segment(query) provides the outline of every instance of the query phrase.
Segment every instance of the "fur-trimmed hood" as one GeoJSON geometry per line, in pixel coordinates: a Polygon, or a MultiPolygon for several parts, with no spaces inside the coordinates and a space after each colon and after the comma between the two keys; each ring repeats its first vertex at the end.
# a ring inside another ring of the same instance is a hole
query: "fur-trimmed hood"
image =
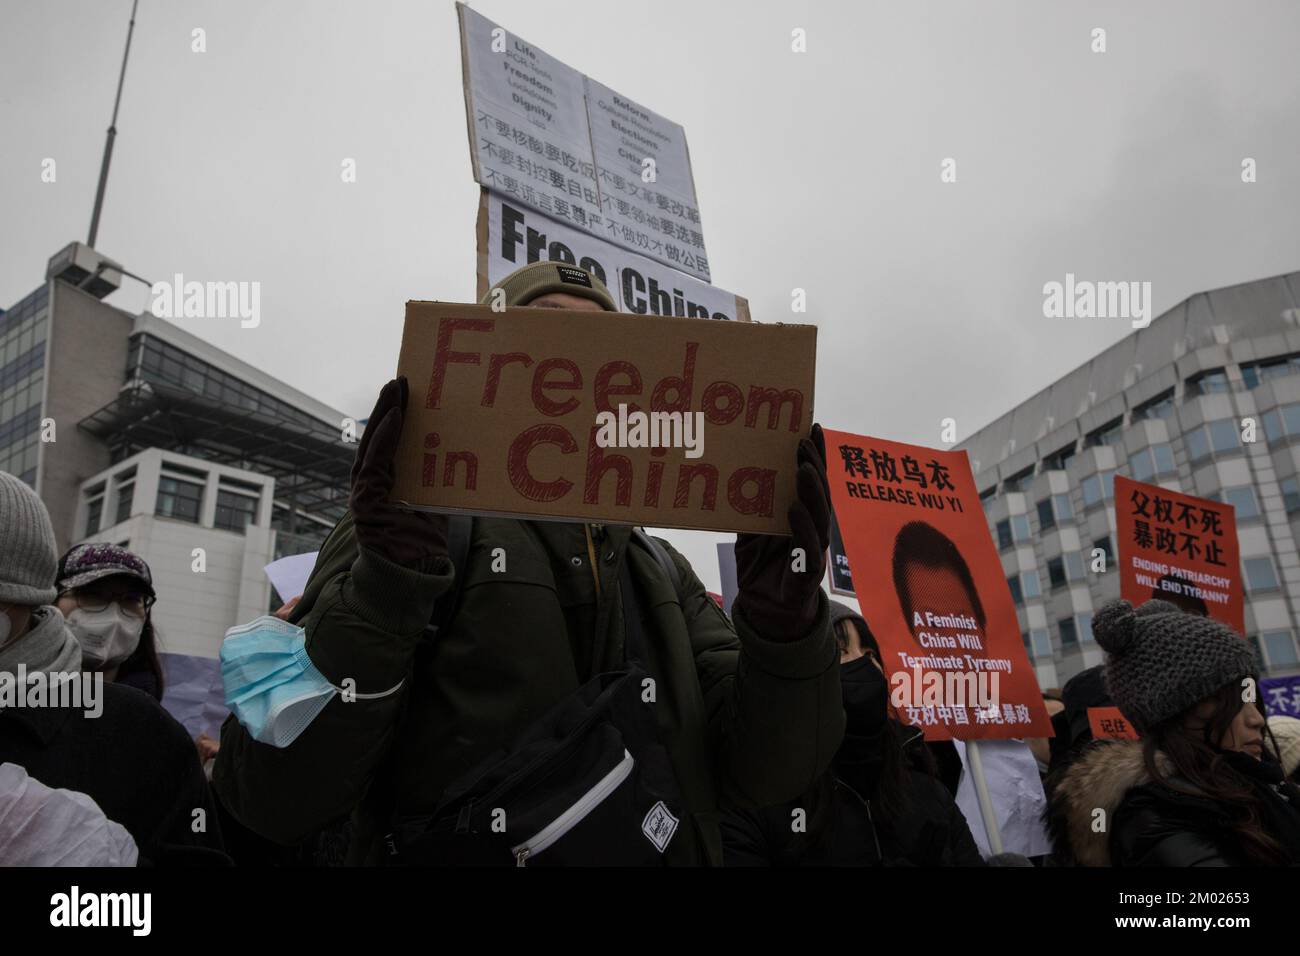
{"type": "MultiPolygon", "coordinates": [[[[1049,780],[1048,826],[1059,862],[1069,865],[1111,866],[1110,839],[1116,811],[1130,790],[1152,781],[1143,758],[1141,741],[1106,740],[1094,742],[1054,780],[1049,780]]],[[[1162,773],[1172,773],[1172,764],[1162,753],[1157,753],[1157,761],[1162,773]]]]}

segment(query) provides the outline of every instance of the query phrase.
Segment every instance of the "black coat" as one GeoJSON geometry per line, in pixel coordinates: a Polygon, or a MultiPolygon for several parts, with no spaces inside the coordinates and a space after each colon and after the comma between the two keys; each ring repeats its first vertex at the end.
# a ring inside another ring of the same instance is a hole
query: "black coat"
{"type": "Polygon", "coordinates": [[[103,685],[102,714],[90,718],[82,708],[7,708],[0,710],[0,762],[14,762],[46,786],[77,791],[90,796],[109,819],[122,825],[134,838],[143,863],[182,865],[228,864],[214,803],[194,745],[184,728],[152,698],[138,690],[107,682],[103,685]],[[195,833],[195,819],[202,820],[204,829],[195,833]]]}
{"type": "MultiPolygon", "coordinates": [[[[984,863],[966,820],[942,782],[930,774],[909,768],[905,771],[904,812],[887,820],[867,794],[875,784],[838,759],[830,772],[800,798],[778,806],[759,809],[729,808],[722,816],[724,860],[727,866],[980,866],[984,863]]],[[[918,732],[901,729],[907,740],[905,748],[920,746],[918,732]]],[[[847,734],[844,747],[852,751],[854,739],[847,734]]]]}
{"type": "MultiPolygon", "coordinates": [[[[1049,818],[1058,863],[1100,866],[1152,866],[1173,867],[1246,865],[1251,861],[1231,825],[1235,809],[1173,778],[1178,790],[1152,780],[1144,762],[1140,741],[1096,741],[1058,777],[1049,780],[1049,818]],[[1103,810],[1108,826],[1097,828],[1097,810],[1103,810]]],[[[1293,785],[1280,786],[1280,768],[1243,755],[1227,755],[1226,761],[1260,797],[1266,810],[1261,827],[1290,854],[1290,863],[1300,863],[1300,793],[1293,785]]],[[[1173,768],[1161,754],[1162,773],[1172,776],[1173,768]]]]}

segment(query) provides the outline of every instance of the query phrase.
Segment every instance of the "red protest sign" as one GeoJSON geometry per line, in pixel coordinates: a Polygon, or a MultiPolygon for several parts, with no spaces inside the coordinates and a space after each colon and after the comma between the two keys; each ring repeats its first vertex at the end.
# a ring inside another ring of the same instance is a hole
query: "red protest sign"
{"type": "Polygon", "coordinates": [[[893,703],[901,720],[921,727],[928,739],[988,739],[1054,735],[1023,644],[1009,588],[980,503],[966,455],[829,430],[825,432],[833,504],[853,572],[854,587],[864,617],[880,645],[893,703]]]}
{"type": "Polygon", "coordinates": [[[1213,618],[1244,634],[1243,596],[1234,508],[1230,505],[1180,493],[1117,475],[1114,481],[1121,597],[1137,607],[1154,597],[1169,601],[1186,611],[1213,618]]]}
{"type": "Polygon", "coordinates": [[[1135,740],[1140,739],[1139,735],[1122,713],[1119,707],[1087,707],[1087,713],[1093,738],[1100,739],[1118,739],[1135,740]]]}

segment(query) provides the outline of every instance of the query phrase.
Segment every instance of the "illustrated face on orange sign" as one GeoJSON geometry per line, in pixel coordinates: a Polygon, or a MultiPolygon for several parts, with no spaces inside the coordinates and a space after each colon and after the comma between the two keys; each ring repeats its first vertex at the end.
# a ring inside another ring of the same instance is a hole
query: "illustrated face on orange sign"
{"type": "Polygon", "coordinates": [[[903,525],[895,539],[892,559],[894,584],[903,617],[908,629],[921,647],[931,646],[928,628],[936,626],[954,627],[978,633],[979,646],[967,648],[980,656],[987,657],[987,644],[984,638],[986,621],[983,608],[968,565],[956,546],[948,537],[926,522],[916,521],[903,525]]]}
{"type": "Polygon", "coordinates": [[[950,452],[827,430],[828,474],[835,512],[853,575],[853,585],[864,618],[871,624],[890,686],[890,703],[902,721],[921,728],[929,740],[1046,737],[1053,733],[1022,638],[1008,584],[964,452],[950,452]]]}

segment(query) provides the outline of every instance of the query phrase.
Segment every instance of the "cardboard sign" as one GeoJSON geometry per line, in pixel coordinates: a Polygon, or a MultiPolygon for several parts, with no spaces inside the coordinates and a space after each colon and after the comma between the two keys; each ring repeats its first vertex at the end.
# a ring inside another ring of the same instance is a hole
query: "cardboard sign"
{"type": "Polygon", "coordinates": [[[1054,735],[1021,636],[1009,588],[985,518],[965,452],[943,451],[828,430],[826,439],[833,504],[854,574],[855,593],[864,617],[880,645],[891,686],[891,700],[902,720],[922,728],[928,739],[969,739],[1047,737],[1054,735]]]}
{"type": "Polygon", "coordinates": [[[1093,738],[1098,739],[1110,739],[1139,740],[1140,736],[1118,708],[1119,707],[1088,707],[1087,713],[1093,738]]]}
{"type": "Polygon", "coordinates": [[[796,445],[810,431],[813,415],[816,329],[810,326],[745,323],[587,311],[517,308],[496,312],[486,306],[408,302],[398,373],[410,379],[411,398],[398,457],[394,500],[434,510],[788,535],[787,509],[795,499],[796,445]]]}
{"type": "Polygon", "coordinates": [[[683,127],[589,78],[458,2],[465,98],[474,176],[479,185],[513,198],[574,227],[708,281],[710,272],[683,127]]]}
{"type": "Polygon", "coordinates": [[[750,321],[748,301],[672,268],[550,218],[509,197],[501,196],[484,189],[481,194],[477,226],[478,274],[478,295],[481,299],[492,285],[524,265],[537,261],[556,261],[578,266],[594,274],[605,284],[624,313],[750,321]]]}
{"type": "Polygon", "coordinates": [[[1155,597],[1166,600],[1190,612],[1214,618],[1244,635],[1244,605],[1234,507],[1230,505],[1184,494],[1118,475],[1114,478],[1121,597],[1136,607],[1155,597]]]}

